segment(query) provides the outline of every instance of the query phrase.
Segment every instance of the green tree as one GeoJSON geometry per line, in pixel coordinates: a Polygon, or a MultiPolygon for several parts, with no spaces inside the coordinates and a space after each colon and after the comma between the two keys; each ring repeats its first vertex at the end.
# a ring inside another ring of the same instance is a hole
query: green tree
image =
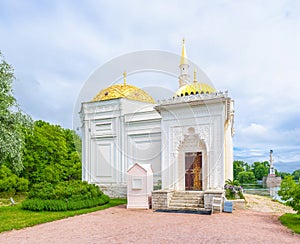
{"type": "Polygon", "coordinates": [[[244,167],[245,163],[246,162],[240,161],[234,161],[233,164],[233,176],[235,180],[238,179],[238,174],[241,172],[245,171],[244,167]]]}
{"type": "Polygon", "coordinates": [[[23,167],[22,160],[22,155],[23,149],[25,145],[25,133],[31,131],[27,128],[31,128],[32,121],[30,117],[22,112],[13,95],[12,86],[14,80],[14,76],[13,69],[4,59],[0,51],[0,164],[4,164],[18,174],[22,171],[23,167]]]}
{"type": "Polygon", "coordinates": [[[253,183],[255,180],[255,176],[253,172],[251,171],[242,171],[244,172],[240,172],[238,175],[238,179],[241,184],[249,183],[253,183]]]}
{"type": "Polygon", "coordinates": [[[292,175],[290,173],[286,172],[277,172],[277,176],[280,176],[282,180],[283,179],[286,178],[286,177],[292,175]]]}
{"type": "Polygon", "coordinates": [[[245,163],[245,167],[244,165],[245,171],[251,171],[251,166],[247,163],[245,163]]]}
{"type": "Polygon", "coordinates": [[[265,166],[265,167],[270,168],[270,164],[269,161],[265,161],[261,163],[265,166]]]}
{"type": "Polygon", "coordinates": [[[252,170],[254,174],[256,179],[258,180],[262,180],[263,177],[268,175],[269,168],[268,163],[269,162],[254,162],[252,165],[252,170]]]}
{"type": "Polygon", "coordinates": [[[33,133],[26,136],[26,145],[24,155],[24,170],[21,175],[28,179],[29,179],[31,185],[36,183],[48,181],[54,184],[61,181],[76,180],[81,180],[81,162],[78,154],[76,150],[73,138],[78,135],[73,134],[70,130],[66,130],[57,125],[52,125],[43,121],[35,121],[34,126],[33,133]]]}
{"type": "Polygon", "coordinates": [[[286,204],[290,206],[299,214],[300,214],[300,184],[299,182],[297,183],[294,181],[293,176],[287,176],[282,180],[280,190],[278,191],[278,195],[281,196],[282,199],[286,201],[286,204]]]}
{"type": "Polygon", "coordinates": [[[300,176],[300,169],[296,170],[292,173],[292,177],[293,176],[295,180],[299,180],[300,176]]]}

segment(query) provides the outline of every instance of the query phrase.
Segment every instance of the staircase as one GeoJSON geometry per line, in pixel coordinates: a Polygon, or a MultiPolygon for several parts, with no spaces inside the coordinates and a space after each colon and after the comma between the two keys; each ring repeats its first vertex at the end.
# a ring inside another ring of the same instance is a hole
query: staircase
{"type": "Polygon", "coordinates": [[[204,192],[200,191],[183,191],[181,192],[175,192],[170,200],[169,209],[180,210],[187,210],[185,209],[192,210],[196,210],[203,209],[204,207],[204,192]]]}

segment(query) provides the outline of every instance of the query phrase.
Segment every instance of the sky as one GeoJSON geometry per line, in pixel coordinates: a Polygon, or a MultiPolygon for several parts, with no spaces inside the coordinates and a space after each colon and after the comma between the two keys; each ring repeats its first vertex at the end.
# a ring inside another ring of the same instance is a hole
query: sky
{"type": "MultiPolygon", "coordinates": [[[[223,91],[228,90],[229,94],[235,101],[235,115],[234,158],[250,163],[268,160],[270,148],[274,151],[274,165],[278,170],[291,172],[300,167],[300,48],[300,1],[266,0],[243,0],[239,1],[221,0],[207,1],[203,0],[187,1],[90,1],[0,0],[0,49],[6,61],[14,67],[16,79],[14,86],[14,94],[23,110],[36,120],[40,119],[69,128],[73,128],[73,114],[79,112],[74,110],[77,99],[84,84],[94,72],[111,60],[129,53],[146,50],[159,50],[177,54],[181,52],[181,39],[185,38],[188,57],[202,69],[217,89],[223,91]]],[[[135,75],[129,77],[136,86],[142,79],[149,80],[154,79],[153,85],[159,85],[163,79],[153,75],[135,75]]],[[[173,88],[175,92],[179,85],[175,76],[173,88]]],[[[102,81],[100,76],[98,84],[106,84],[111,81],[102,81]]]]}

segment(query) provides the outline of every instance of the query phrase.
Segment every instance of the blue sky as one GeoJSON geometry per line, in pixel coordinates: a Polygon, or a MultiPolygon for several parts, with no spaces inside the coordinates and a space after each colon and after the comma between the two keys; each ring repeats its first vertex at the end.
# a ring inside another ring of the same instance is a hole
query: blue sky
{"type": "MultiPolygon", "coordinates": [[[[66,1],[0,0],[0,49],[8,62],[14,66],[17,80],[14,87],[16,96],[23,109],[35,119],[41,119],[71,128],[73,108],[81,88],[93,72],[111,59],[134,51],[151,50],[161,50],[180,54],[181,40],[185,36],[188,56],[195,63],[205,72],[218,90],[228,90],[230,95],[235,101],[235,158],[249,162],[268,160],[269,149],[273,149],[275,165],[279,170],[292,171],[300,166],[300,64],[300,1],[281,1],[277,0],[263,1],[143,1],[66,1]]],[[[176,79],[174,83],[175,91],[178,83],[176,79]]],[[[138,78],[131,76],[133,81],[138,78]]]]}

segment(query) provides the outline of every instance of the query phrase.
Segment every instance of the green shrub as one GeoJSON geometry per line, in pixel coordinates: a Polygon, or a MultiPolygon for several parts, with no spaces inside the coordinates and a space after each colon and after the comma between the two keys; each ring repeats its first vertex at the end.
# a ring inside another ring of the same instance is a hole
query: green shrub
{"type": "Polygon", "coordinates": [[[44,200],[36,198],[30,199],[26,199],[22,204],[22,208],[27,210],[36,211],[59,211],[76,210],[85,208],[89,208],[105,204],[109,202],[109,197],[103,194],[102,196],[84,200],[44,200]]]}
{"type": "Polygon", "coordinates": [[[244,172],[240,172],[238,175],[238,179],[241,184],[250,183],[256,182],[255,181],[255,176],[253,172],[251,171],[242,171],[244,172]]]}
{"type": "Polygon", "coordinates": [[[18,192],[24,192],[28,191],[28,185],[29,183],[27,179],[21,178],[14,174],[12,172],[9,168],[2,164],[0,167],[0,194],[3,195],[13,195],[18,192]]]}
{"type": "Polygon", "coordinates": [[[294,181],[293,176],[287,176],[286,178],[281,181],[281,184],[279,192],[278,190],[278,195],[281,196],[282,200],[286,201],[286,205],[291,206],[299,215],[300,213],[300,183],[294,181]]]}
{"type": "Polygon", "coordinates": [[[42,183],[35,184],[29,192],[27,199],[23,203],[22,208],[35,211],[58,211],[75,210],[79,209],[92,207],[104,204],[109,202],[109,197],[102,193],[96,185],[86,183],[88,182],[75,181],[68,181],[64,182],[61,182],[55,185],[46,182],[42,183]]]}
{"type": "Polygon", "coordinates": [[[46,182],[42,182],[34,185],[29,192],[28,198],[51,199],[58,199],[62,200],[67,199],[80,200],[89,199],[93,197],[101,196],[103,194],[97,186],[92,184],[88,184],[87,182],[75,181],[64,181],[54,185],[50,183],[46,182]]]}

